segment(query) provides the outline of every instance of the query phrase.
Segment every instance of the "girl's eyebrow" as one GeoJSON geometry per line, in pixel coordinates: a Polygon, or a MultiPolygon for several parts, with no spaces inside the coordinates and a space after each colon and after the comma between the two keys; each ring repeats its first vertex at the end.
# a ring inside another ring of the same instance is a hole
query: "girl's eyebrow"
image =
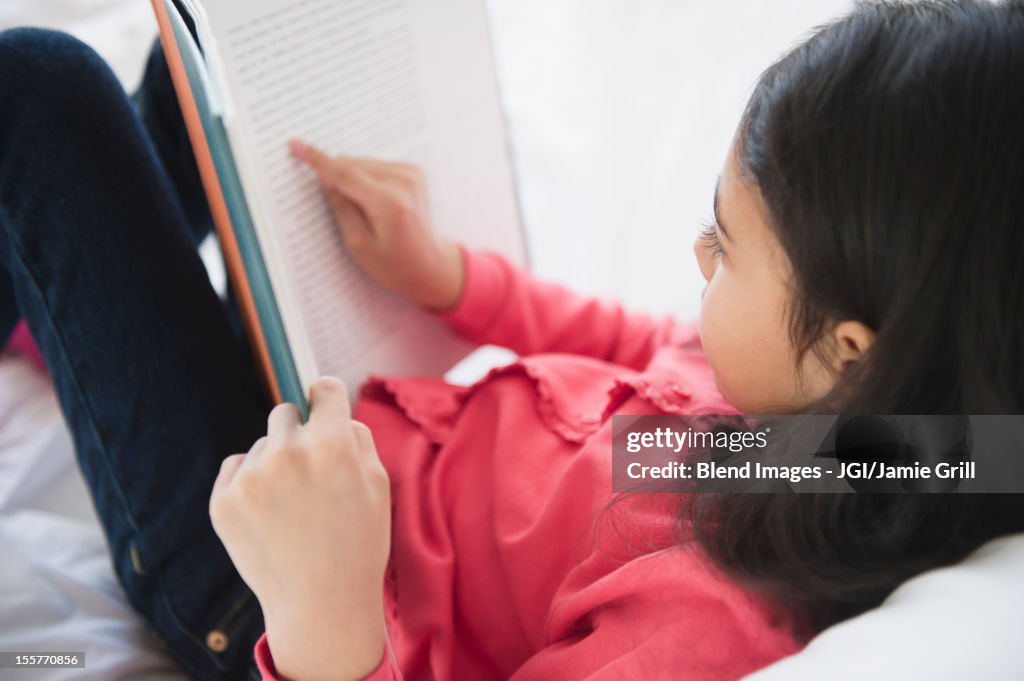
{"type": "Polygon", "coordinates": [[[719,228],[729,241],[732,241],[732,238],[720,217],[719,208],[719,194],[720,174],[716,180],[713,203],[713,211],[715,220],[719,228]]]}

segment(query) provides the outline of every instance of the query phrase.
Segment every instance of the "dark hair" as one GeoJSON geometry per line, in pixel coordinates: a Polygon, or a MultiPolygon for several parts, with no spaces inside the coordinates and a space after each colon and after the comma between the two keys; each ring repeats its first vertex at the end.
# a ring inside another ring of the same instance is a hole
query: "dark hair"
{"type": "MultiPolygon", "coordinates": [[[[877,334],[872,345],[823,399],[805,408],[809,414],[1020,414],[1024,405],[1024,2],[994,4],[978,0],[928,0],[920,2],[859,2],[850,13],[822,27],[762,73],[743,114],[736,139],[742,177],[758,189],[768,211],[767,219],[793,266],[790,336],[802,355],[813,351],[827,359],[827,348],[818,342],[836,321],[861,320],[877,334]]],[[[990,538],[1024,529],[1024,495],[891,494],[693,494],[680,518],[724,572],[789,604],[814,631],[878,605],[899,583],[924,570],[956,561],[990,538]]]]}

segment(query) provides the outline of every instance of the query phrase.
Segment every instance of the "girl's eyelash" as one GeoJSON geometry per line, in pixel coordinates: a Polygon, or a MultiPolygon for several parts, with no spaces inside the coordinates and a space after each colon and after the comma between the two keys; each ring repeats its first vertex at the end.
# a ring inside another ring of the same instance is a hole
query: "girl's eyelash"
{"type": "Polygon", "coordinates": [[[713,257],[716,257],[724,254],[724,250],[718,237],[717,232],[717,222],[713,219],[702,220],[702,227],[700,231],[700,239],[702,242],[702,246],[710,251],[713,257]]]}

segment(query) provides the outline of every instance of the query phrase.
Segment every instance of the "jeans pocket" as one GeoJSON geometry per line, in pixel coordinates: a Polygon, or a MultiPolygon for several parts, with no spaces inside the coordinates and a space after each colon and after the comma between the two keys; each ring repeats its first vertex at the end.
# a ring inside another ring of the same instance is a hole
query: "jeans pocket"
{"type": "Polygon", "coordinates": [[[227,565],[208,575],[197,569],[191,583],[181,578],[173,579],[151,557],[148,561],[144,542],[133,541],[128,544],[128,555],[132,572],[130,600],[143,617],[149,632],[167,654],[175,660],[192,678],[204,681],[249,681],[254,663],[254,647],[264,630],[263,616],[258,600],[245,582],[227,565]],[[211,580],[204,589],[204,576],[210,576],[211,580]],[[222,584],[219,589],[211,584],[222,584]]]}
{"type": "Polygon", "coordinates": [[[218,619],[213,628],[206,632],[204,639],[207,647],[214,653],[221,653],[225,651],[231,642],[233,634],[237,631],[253,617],[253,608],[249,607],[255,596],[248,587],[243,583],[241,592],[231,605],[218,619]]]}

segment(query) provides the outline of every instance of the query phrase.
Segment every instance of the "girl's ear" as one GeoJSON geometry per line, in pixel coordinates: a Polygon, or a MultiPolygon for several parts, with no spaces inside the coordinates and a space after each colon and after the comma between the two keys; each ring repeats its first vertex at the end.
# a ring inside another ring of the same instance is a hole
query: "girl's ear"
{"type": "Polygon", "coordinates": [[[833,354],[833,369],[839,374],[843,373],[849,364],[856,362],[874,341],[875,333],[863,323],[858,321],[849,320],[838,323],[833,332],[835,352],[833,354]]]}

